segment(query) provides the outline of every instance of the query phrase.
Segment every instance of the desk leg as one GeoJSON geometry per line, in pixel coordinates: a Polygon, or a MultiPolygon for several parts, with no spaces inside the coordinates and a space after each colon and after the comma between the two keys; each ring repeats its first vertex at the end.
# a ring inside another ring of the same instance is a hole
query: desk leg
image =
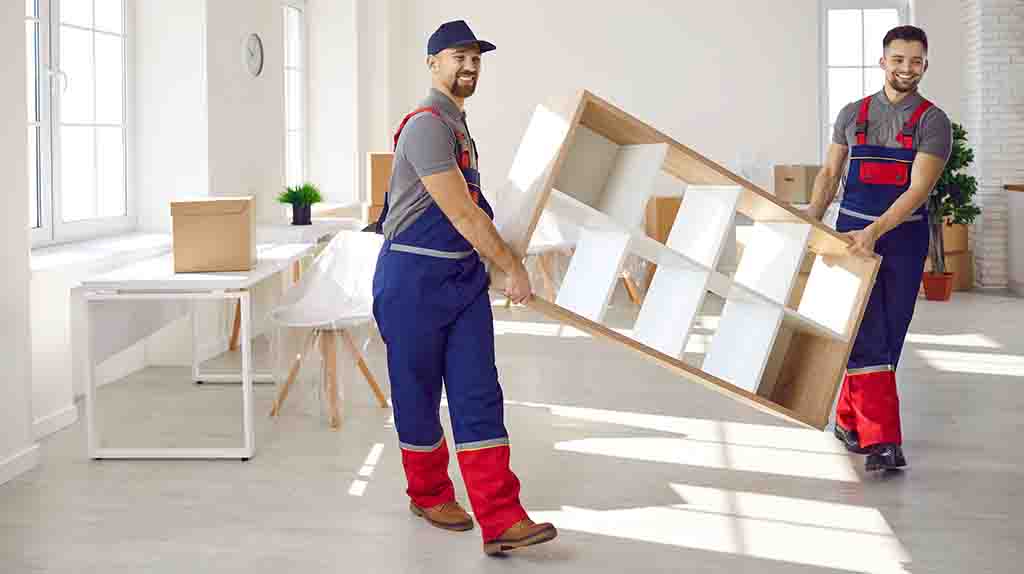
{"type": "Polygon", "coordinates": [[[239,302],[241,310],[241,352],[242,356],[241,367],[242,371],[243,417],[244,448],[247,454],[242,460],[248,460],[254,452],[255,440],[253,413],[252,343],[250,335],[251,329],[251,312],[249,303],[250,293],[245,291],[239,294],[239,302]]]}
{"type": "Polygon", "coordinates": [[[198,315],[198,302],[194,300],[189,302],[191,328],[192,332],[191,348],[192,374],[192,378],[195,383],[199,384],[203,383],[200,373],[199,340],[200,336],[199,332],[198,315]]]}
{"type": "Polygon", "coordinates": [[[86,347],[85,392],[85,402],[88,454],[90,460],[99,458],[97,452],[98,446],[98,436],[96,426],[95,404],[96,400],[96,390],[95,367],[93,362],[94,352],[94,347],[91,328],[93,303],[86,298],[84,302],[85,306],[85,333],[87,341],[86,347]]]}
{"type": "Polygon", "coordinates": [[[301,277],[301,260],[295,260],[292,265],[292,280],[293,284],[298,283],[301,277]]]}

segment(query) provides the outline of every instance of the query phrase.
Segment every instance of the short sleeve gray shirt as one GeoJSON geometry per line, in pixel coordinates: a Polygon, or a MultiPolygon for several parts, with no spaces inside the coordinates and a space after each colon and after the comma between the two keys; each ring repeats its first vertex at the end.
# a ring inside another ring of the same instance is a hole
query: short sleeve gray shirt
{"type": "MultiPolygon", "coordinates": [[[[902,144],[896,138],[906,122],[925,98],[916,92],[907,96],[898,103],[891,104],[883,89],[872,96],[869,112],[866,140],[866,144],[887,147],[901,148],[902,144]]],[[[951,123],[945,112],[933,105],[920,118],[914,136],[914,149],[948,160],[952,146],[952,134],[951,123]]],[[[861,103],[859,100],[846,105],[837,116],[831,142],[841,145],[850,146],[856,145],[856,121],[861,103]]]]}
{"type": "Polygon", "coordinates": [[[467,140],[471,141],[465,119],[465,113],[459,109],[451,99],[436,89],[432,89],[428,97],[421,102],[418,107],[432,107],[444,116],[444,120],[428,112],[419,114],[410,119],[403,128],[396,146],[388,196],[388,212],[383,225],[383,235],[390,240],[406,229],[432,204],[433,200],[422,183],[421,178],[458,168],[455,152],[456,146],[456,135],[453,129],[458,130],[467,140]]]}

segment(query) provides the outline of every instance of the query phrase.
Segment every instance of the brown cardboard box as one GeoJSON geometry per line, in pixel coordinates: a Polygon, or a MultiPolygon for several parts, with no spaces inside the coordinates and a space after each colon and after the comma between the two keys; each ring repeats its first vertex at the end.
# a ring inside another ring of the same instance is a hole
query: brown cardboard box
{"type": "MultiPolygon", "coordinates": [[[[670,196],[656,196],[649,199],[646,207],[645,218],[645,234],[662,243],[666,243],[671,230],[681,205],[682,198],[670,196]]],[[[650,285],[657,266],[652,263],[648,263],[647,283],[650,285]]]]}
{"type": "Polygon", "coordinates": [[[372,205],[383,205],[385,202],[385,195],[388,189],[392,170],[393,153],[384,153],[372,152],[367,154],[367,201],[372,205]]]}
{"type": "Polygon", "coordinates": [[[946,253],[959,253],[969,251],[967,226],[959,224],[958,225],[942,224],[943,246],[946,253]]]}
{"type": "Polygon", "coordinates": [[[173,223],[173,255],[175,272],[203,272],[246,271],[251,269],[257,262],[255,239],[255,204],[252,197],[234,197],[230,198],[208,198],[171,202],[171,211],[173,223]]]}
{"type": "Polygon", "coordinates": [[[814,165],[775,165],[774,170],[774,194],[777,198],[790,203],[805,204],[810,202],[815,178],[822,166],[814,165]]]}
{"type": "Polygon", "coordinates": [[[645,229],[648,236],[662,243],[666,242],[681,205],[682,197],[656,196],[649,199],[646,209],[645,220],[645,229]]]}
{"type": "Polygon", "coordinates": [[[379,218],[384,207],[384,205],[367,204],[362,204],[362,221],[368,224],[378,221],[379,218]]]}

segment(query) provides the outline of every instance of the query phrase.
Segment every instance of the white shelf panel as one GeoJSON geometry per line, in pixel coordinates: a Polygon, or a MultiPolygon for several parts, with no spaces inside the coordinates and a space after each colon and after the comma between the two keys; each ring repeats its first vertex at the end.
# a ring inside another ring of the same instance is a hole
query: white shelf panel
{"type": "Polygon", "coordinates": [[[607,215],[557,190],[552,190],[549,200],[545,208],[556,217],[569,221],[583,229],[628,234],[630,238],[629,252],[639,256],[660,266],[665,265],[682,269],[708,271],[708,268],[678,252],[647,236],[642,230],[636,229],[630,230],[607,215]]]}
{"type": "Polygon", "coordinates": [[[733,298],[727,300],[717,329],[711,341],[710,347],[701,368],[707,372],[751,393],[756,393],[785,312],[777,304],[746,298],[733,298]]]}
{"type": "Polygon", "coordinates": [[[845,335],[856,305],[861,284],[861,279],[840,265],[829,265],[826,258],[817,257],[812,267],[798,309],[799,315],[831,331],[845,335]]]}
{"type": "MultiPolygon", "coordinates": [[[[661,266],[696,272],[709,272],[707,290],[725,299],[734,298],[745,298],[782,307],[782,305],[716,271],[711,270],[701,264],[647,236],[642,231],[634,231],[630,236],[628,252],[661,266]]],[[[556,190],[552,190],[546,209],[554,214],[586,229],[624,233],[628,231],[606,215],[556,190]]],[[[787,321],[800,330],[836,340],[848,340],[843,331],[845,324],[837,330],[800,310],[785,309],[787,321]]]]}
{"type": "Polygon", "coordinates": [[[763,223],[759,222],[754,224],[737,269],[734,279],[737,283],[760,293],[782,305],[787,301],[802,262],[804,253],[812,231],[810,224],[778,223],[763,223]]]}
{"type": "Polygon", "coordinates": [[[680,269],[667,266],[659,266],[645,297],[634,327],[634,338],[644,344],[674,358],[681,358],[696,317],[703,305],[710,276],[710,272],[680,269]]]}
{"type": "Polygon", "coordinates": [[[573,256],[556,298],[555,303],[595,322],[602,322],[611,295],[618,280],[630,238],[628,234],[620,232],[598,231],[584,229],[581,234],[573,256]]]}
{"type": "Polygon", "coordinates": [[[597,206],[598,210],[609,215],[612,219],[631,229],[642,225],[647,203],[655,187],[655,182],[664,163],[668,148],[667,144],[625,145],[618,150],[613,167],[597,206]]]}
{"type": "Polygon", "coordinates": [[[716,267],[728,235],[734,223],[737,204],[742,194],[742,188],[738,186],[717,186],[691,185],[687,188],[666,243],[668,247],[685,255],[704,266],[711,269],[716,267]]]}

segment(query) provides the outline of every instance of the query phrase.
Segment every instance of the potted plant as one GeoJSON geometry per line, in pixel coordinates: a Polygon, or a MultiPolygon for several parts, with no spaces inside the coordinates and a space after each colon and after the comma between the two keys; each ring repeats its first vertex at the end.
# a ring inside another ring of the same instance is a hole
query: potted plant
{"type": "Polygon", "coordinates": [[[953,283],[953,274],[946,271],[945,251],[943,226],[966,225],[973,223],[976,217],[982,211],[973,203],[977,188],[977,180],[963,171],[974,161],[974,153],[967,145],[967,131],[959,124],[953,122],[953,145],[950,157],[928,201],[930,240],[929,255],[932,271],[924,274],[923,280],[926,298],[930,300],[949,300],[953,283]]]}
{"type": "Polygon", "coordinates": [[[317,186],[311,183],[307,182],[300,185],[288,187],[278,195],[277,201],[284,204],[291,204],[292,208],[292,225],[311,225],[311,205],[322,201],[322,197],[317,186]]]}

